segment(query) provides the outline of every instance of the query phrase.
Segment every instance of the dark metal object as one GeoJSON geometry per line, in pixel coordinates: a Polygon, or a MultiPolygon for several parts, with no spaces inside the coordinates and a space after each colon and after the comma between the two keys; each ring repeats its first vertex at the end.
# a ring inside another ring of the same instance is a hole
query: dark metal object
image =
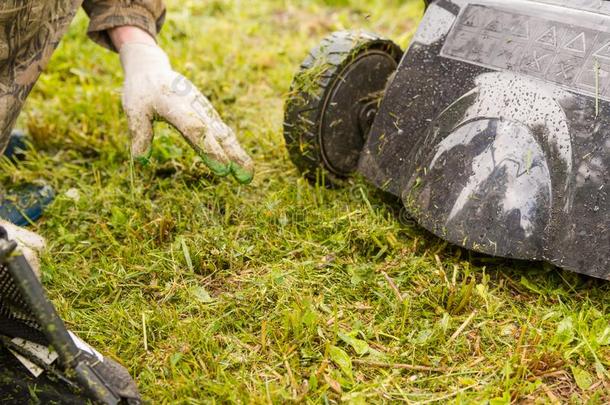
{"type": "Polygon", "coordinates": [[[401,197],[410,214],[423,226],[440,237],[465,248],[502,257],[545,261],[566,269],[610,280],[610,40],[610,1],[506,0],[439,0],[430,3],[421,24],[392,81],[388,86],[359,161],[358,170],[376,186],[401,197]]]}
{"type": "Polygon", "coordinates": [[[42,286],[28,263],[23,256],[15,252],[16,242],[6,240],[6,231],[0,227],[0,401],[5,402],[21,403],[30,402],[33,391],[38,399],[46,403],[84,403],[92,401],[99,404],[140,403],[140,398],[134,383],[125,369],[110,359],[100,360],[94,355],[79,349],[70,335],[51,302],[47,298],[42,286]],[[12,338],[21,338],[45,346],[51,346],[57,354],[61,367],[40,363],[35,356],[31,356],[23,349],[13,343],[12,338]],[[21,354],[48,372],[36,379],[14,358],[7,348],[21,354]]]}

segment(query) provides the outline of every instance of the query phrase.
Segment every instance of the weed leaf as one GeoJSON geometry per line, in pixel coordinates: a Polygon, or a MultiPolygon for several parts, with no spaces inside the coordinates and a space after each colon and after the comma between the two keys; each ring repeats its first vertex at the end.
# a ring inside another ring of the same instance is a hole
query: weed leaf
{"type": "Polygon", "coordinates": [[[593,330],[596,334],[595,339],[596,343],[600,346],[605,346],[610,345],[610,327],[604,318],[596,320],[593,324],[593,330]]]}
{"type": "Polygon", "coordinates": [[[521,286],[522,285],[531,291],[544,296],[544,292],[537,286],[533,283],[529,281],[526,277],[522,276],[520,282],[521,286]]]}
{"type": "Polygon", "coordinates": [[[574,340],[575,335],[573,321],[571,317],[567,317],[561,321],[558,325],[557,330],[555,336],[555,340],[560,343],[568,344],[574,340]]]}
{"type": "Polygon", "coordinates": [[[509,394],[505,392],[502,397],[497,397],[490,400],[489,403],[491,405],[507,405],[511,404],[511,399],[509,394]]]}
{"type": "Polygon", "coordinates": [[[369,346],[367,342],[358,338],[354,337],[354,333],[347,334],[343,333],[339,333],[338,335],[340,339],[353,348],[356,353],[361,356],[369,352],[369,346]]]}
{"type": "Polygon", "coordinates": [[[591,375],[585,370],[575,366],[572,366],[571,368],[573,376],[578,387],[583,390],[590,388],[593,382],[591,375]]]}
{"type": "Polygon", "coordinates": [[[214,300],[210,295],[206,289],[201,286],[196,286],[191,288],[191,293],[194,298],[198,301],[202,303],[210,303],[214,301],[214,300]]]}
{"type": "Polygon", "coordinates": [[[330,349],[330,356],[332,360],[341,370],[345,375],[351,379],[353,375],[352,372],[352,363],[351,359],[347,353],[342,349],[333,345],[330,349]]]}

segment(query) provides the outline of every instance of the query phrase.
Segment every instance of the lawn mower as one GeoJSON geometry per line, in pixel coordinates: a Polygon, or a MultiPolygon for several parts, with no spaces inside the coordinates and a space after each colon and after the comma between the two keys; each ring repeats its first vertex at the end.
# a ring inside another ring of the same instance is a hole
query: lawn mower
{"type": "Polygon", "coordinates": [[[374,186],[398,197],[416,223],[443,239],[469,250],[500,257],[546,262],[558,267],[598,278],[610,279],[610,1],[592,0],[439,0],[426,2],[426,12],[405,53],[392,41],[368,32],[340,32],[332,34],[308,55],[295,77],[285,111],[284,133],[288,151],[296,167],[310,180],[340,186],[357,172],[374,186]]]}
{"type": "Polygon", "coordinates": [[[8,240],[5,229],[0,226],[0,402],[7,404],[26,404],[31,403],[54,404],[85,404],[89,403],[109,405],[122,404],[140,404],[141,400],[135,383],[126,370],[116,362],[103,356],[68,330],[44,292],[43,288],[28,262],[18,251],[16,242],[8,240]]]}

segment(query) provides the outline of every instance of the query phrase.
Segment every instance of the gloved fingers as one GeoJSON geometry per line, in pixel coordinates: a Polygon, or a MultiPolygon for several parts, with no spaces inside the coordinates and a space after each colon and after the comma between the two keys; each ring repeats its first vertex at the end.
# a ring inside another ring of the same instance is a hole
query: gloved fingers
{"type": "Polygon", "coordinates": [[[221,141],[221,146],[231,161],[231,170],[233,175],[240,183],[247,184],[252,181],[254,174],[254,164],[252,160],[242,147],[236,137],[232,129],[225,125],[227,135],[221,141]]]}
{"type": "Polygon", "coordinates": [[[135,160],[142,164],[147,164],[150,158],[152,151],[153,131],[152,114],[145,111],[145,110],[131,107],[124,102],[124,109],[127,117],[129,129],[131,136],[131,154],[134,160],[135,160]]]}
{"type": "MultiPolygon", "coordinates": [[[[177,75],[172,88],[172,96],[166,99],[164,112],[167,117],[176,127],[180,127],[182,123],[187,123],[187,129],[180,131],[196,149],[202,150],[197,146],[203,143],[214,144],[214,151],[219,144],[222,158],[211,157],[227,165],[229,170],[240,183],[249,183],[253,178],[253,162],[240,145],[234,133],[222,120],[210,102],[192,83],[182,76],[177,75]]],[[[203,148],[204,155],[209,149],[203,148]]],[[[220,150],[213,153],[218,154],[220,150]]]]}
{"type": "Polygon", "coordinates": [[[146,161],[150,154],[153,137],[152,118],[155,113],[176,127],[200,155],[211,170],[220,175],[232,174],[242,183],[249,183],[253,176],[253,162],[241,147],[232,130],[225,125],[212,105],[190,81],[183,76],[173,71],[167,55],[158,47],[140,43],[130,43],[122,46],[120,51],[122,64],[125,72],[125,84],[123,90],[123,105],[129,121],[129,127],[132,134],[132,156],[141,161],[146,161]]]}
{"type": "Polygon", "coordinates": [[[252,160],[239,143],[232,129],[224,123],[217,112],[208,99],[195,89],[192,99],[191,104],[195,113],[199,117],[213,137],[219,142],[224,152],[230,161],[230,170],[234,177],[242,184],[247,184],[252,181],[254,174],[254,165],[252,160]]]}
{"type": "Polygon", "coordinates": [[[176,128],[201,157],[206,165],[217,175],[222,176],[228,175],[231,171],[231,162],[218,141],[215,131],[209,124],[209,118],[205,115],[205,111],[198,109],[197,104],[194,97],[187,95],[172,92],[162,99],[160,103],[157,107],[157,113],[176,128]]]}

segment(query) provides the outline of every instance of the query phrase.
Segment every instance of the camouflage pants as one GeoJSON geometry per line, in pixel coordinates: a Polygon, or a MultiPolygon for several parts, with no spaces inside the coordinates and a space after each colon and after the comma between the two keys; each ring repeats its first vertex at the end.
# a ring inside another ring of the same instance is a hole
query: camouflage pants
{"type": "Polygon", "coordinates": [[[128,25],[139,27],[154,36],[160,30],[165,14],[165,9],[161,0],[0,0],[0,151],[4,150],[10,133],[27,97],[78,10],[82,6],[91,19],[88,34],[96,42],[109,49],[113,48],[106,31],[115,27],[128,25]]]}

